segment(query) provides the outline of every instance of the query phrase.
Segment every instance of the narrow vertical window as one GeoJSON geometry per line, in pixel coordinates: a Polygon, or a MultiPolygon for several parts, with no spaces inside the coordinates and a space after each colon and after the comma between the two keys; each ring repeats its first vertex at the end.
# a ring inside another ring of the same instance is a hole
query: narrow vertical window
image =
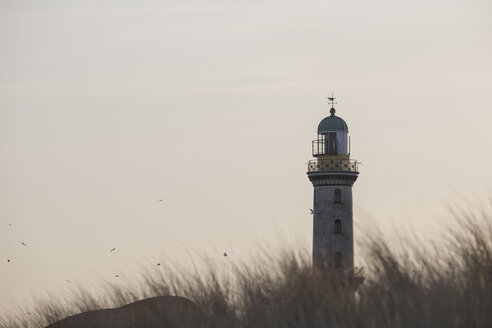
{"type": "Polygon", "coordinates": [[[340,189],[336,189],[334,193],[334,201],[336,204],[340,204],[341,202],[341,191],[340,189]]]}
{"type": "Polygon", "coordinates": [[[337,219],[336,221],[335,219],[335,234],[340,234],[342,233],[341,220],[337,219]]]}
{"type": "Polygon", "coordinates": [[[342,267],[342,256],[341,252],[336,252],[335,255],[335,267],[342,267]]]}
{"type": "Polygon", "coordinates": [[[337,137],[336,132],[329,132],[328,134],[328,138],[327,142],[328,146],[328,154],[337,154],[338,152],[338,148],[337,137]]]}

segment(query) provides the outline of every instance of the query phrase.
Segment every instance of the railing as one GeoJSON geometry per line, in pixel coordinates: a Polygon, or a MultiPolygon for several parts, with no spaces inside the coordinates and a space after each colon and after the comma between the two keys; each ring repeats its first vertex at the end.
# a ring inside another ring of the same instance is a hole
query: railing
{"type": "Polygon", "coordinates": [[[313,140],[312,143],[312,155],[315,156],[326,154],[325,145],[326,147],[324,140],[313,140]]]}
{"type": "Polygon", "coordinates": [[[347,146],[336,140],[331,140],[331,141],[323,139],[319,139],[321,140],[313,140],[312,143],[312,154],[315,158],[316,157],[320,155],[341,154],[347,154],[347,146]]]}
{"type": "Polygon", "coordinates": [[[314,160],[310,160],[308,163],[308,172],[336,171],[354,172],[358,172],[358,163],[356,160],[346,159],[318,159],[314,160]]]}

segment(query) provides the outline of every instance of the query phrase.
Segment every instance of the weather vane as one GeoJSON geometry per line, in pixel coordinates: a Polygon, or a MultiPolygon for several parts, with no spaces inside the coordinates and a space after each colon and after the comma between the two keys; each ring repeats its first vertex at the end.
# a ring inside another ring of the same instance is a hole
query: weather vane
{"type": "Polygon", "coordinates": [[[333,105],[338,103],[336,102],[335,101],[336,98],[333,96],[333,92],[332,91],[332,95],[331,97],[327,97],[327,98],[329,101],[329,103],[332,107],[333,109],[333,105]]]}

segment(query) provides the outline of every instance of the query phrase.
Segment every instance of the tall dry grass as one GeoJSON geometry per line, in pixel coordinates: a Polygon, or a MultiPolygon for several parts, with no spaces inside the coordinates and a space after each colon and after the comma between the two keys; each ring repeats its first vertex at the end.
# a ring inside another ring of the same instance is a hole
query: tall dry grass
{"type": "Polygon", "coordinates": [[[459,214],[456,219],[459,228],[449,231],[446,241],[429,248],[423,247],[421,241],[416,239],[398,248],[381,239],[379,234],[371,232],[362,245],[366,266],[365,270],[357,270],[352,277],[340,279],[323,272],[313,270],[309,252],[288,251],[262,254],[256,262],[237,265],[224,272],[210,265],[199,273],[185,272],[177,266],[168,266],[162,275],[145,272],[134,285],[127,288],[109,284],[98,293],[94,295],[79,288],[75,294],[64,298],[53,294],[50,300],[39,303],[37,308],[30,310],[21,309],[0,319],[0,328],[41,327],[70,315],[94,309],[120,306],[147,297],[162,295],[181,295],[193,300],[203,311],[207,319],[203,327],[231,328],[294,327],[362,327],[366,328],[397,327],[492,327],[492,216],[484,214],[480,218],[459,214]]]}

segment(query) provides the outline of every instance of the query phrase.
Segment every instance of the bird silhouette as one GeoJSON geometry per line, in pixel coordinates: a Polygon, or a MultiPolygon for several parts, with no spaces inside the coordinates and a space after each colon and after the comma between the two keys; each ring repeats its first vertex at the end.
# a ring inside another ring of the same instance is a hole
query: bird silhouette
{"type": "Polygon", "coordinates": [[[112,248],[110,251],[110,253],[116,250],[116,248],[112,248]]]}
{"type": "Polygon", "coordinates": [[[10,263],[10,259],[7,259],[7,262],[10,263]]]}
{"type": "Polygon", "coordinates": [[[313,215],[314,213],[313,209],[308,209],[310,210],[310,214],[313,215]]]}
{"type": "Polygon", "coordinates": [[[118,276],[120,275],[115,275],[116,278],[120,277],[118,276]]]}
{"type": "Polygon", "coordinates": [[[159,199],[158,202],[163,202],[167,199],[164,198],[163,199],[159,199]]]}
{"type": "Polygon", "coordinates": [[[158,263],[157,262],[157,266],[160,266],[162,264],[158,263]]]}
{"type": "Polygon", "coordinates": [[[71,281],[70,280],[66,280],[67,283],[71,283],[71,281]]]}
{"type": "Polygon", "coordinates": [[[228,256],[226,252],[224,252],[223,256],[226,257],[228,256]]]}
{"type": "Polygon", "coordinates": [[[26,248],[27,246],[27,244],[23,242],[21,242],[21,245],[25,246],[26,248]]]}

